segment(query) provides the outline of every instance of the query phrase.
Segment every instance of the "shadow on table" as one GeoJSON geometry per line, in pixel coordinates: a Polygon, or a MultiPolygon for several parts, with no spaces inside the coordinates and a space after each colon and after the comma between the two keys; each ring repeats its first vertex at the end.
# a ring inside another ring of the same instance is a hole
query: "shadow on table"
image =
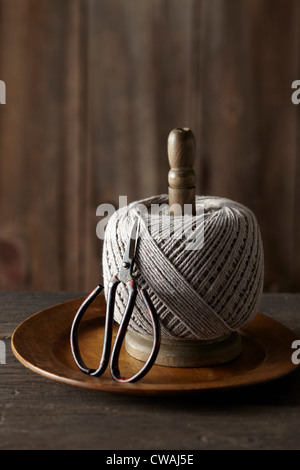
{"type": "Polygon", "coordinates": [[[97,392],[85,390],[78,390],[73,392],[84,395],[88,401],[92,400],[122,407],[134,408],[136,412],[150,408],[155,409],[156,412],[163,411],[167,412],[180,410],[185,412],[206,411],[220,408],[233,409],[237,410],[246,407],[251,413],[251,407],[255,408],[255,412],[266,407],[294,407],[300,404],[300,368],[288,375],[271,381],[267,383],[221,390],[207,391],[202,391],[197,393],[177,396],[160,396],[150,397],[134,396],[97,392]]]}

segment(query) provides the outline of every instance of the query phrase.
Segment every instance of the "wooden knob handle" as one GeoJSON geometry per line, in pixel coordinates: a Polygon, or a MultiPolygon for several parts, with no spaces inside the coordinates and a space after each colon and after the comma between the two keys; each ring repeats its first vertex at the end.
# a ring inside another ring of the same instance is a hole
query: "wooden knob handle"
{"type": "Polygon", "coordinates": [[[168,174],[169,192],[169,199],[170,215],[184,215],[184,205],[187,204],[191,205],[192,214],[195,214],[195,173],[193,168],[195,157],[195,138],[193,132],[187,128],[176,128],[171,131],[168,138],[168,156],[170,167],[171,168],[168,174]]]}

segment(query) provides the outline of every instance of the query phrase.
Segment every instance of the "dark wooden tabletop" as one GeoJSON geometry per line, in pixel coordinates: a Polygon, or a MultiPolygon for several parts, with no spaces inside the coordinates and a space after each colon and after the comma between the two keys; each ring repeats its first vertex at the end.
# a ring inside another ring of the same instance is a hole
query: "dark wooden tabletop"
{"type": "MultiPolygon", "coordinates": [[[[201,393],[192,397],[152,398],[127,396],[77,388],[50,380],[27,369],[17,361],[11,351],[10,340],[14,329],[30,315],[49,306],[74,298],[80,297],[84,294],[30,292],[20,293],[1,292],[0,297],[1,312],[0,339],[6,343],[6,364],[0,364],[1,383],[0,402],[0,448],[4,450],[19,449],[94,449],[117,450],[154,449],[158,450],[227,449],[300,449],[300,368],[286,377],[268,383],[229,391],[201,393]]],[[[260,311],[288,327],[300,336],[300,294],[268,294],[263,296],[260,311]]]]}

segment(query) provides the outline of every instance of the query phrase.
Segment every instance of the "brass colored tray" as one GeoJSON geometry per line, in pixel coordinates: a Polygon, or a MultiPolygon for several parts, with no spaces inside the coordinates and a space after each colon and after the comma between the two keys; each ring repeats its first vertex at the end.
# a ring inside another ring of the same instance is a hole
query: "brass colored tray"
{"type": "MultiPolygon", "coordinates": [[[[102,391],[135,395],[176,395],[193,393],[202,391],[238,387],[261,383],[284,376],[297,368],[291,359],[292,351],[291,346],[293,341],[298,338],[291,330],[266,316],[258,313],[254,320],[240,330],[242,341],[242,351],[239,357],[223,365],[210,367],[190,368],[180,368],[156,366],[139,382],[132,384],[120,384],[112,379],[108,368],[102,377],[91,377],[82,373],[75,364],[71,353],[69,340],[70,328],[75,314],[83,299],[76,299],[53,306],[34,314],[18,326],[14,332],[11,343],[14,355],[24,366],[45,377],[74,386],[102,391]]],[[[80,346],[83,358],[88,367],[97,368],[102,348],[102,340],[104,328],[105,304],[104,296],[100,295],[83,318],[80,334],[80,346]]],[[[122,348],[120,359],[120,371],[125,376],[130,376],[141,367],[141,362],[133,358],[122,348]]]]}

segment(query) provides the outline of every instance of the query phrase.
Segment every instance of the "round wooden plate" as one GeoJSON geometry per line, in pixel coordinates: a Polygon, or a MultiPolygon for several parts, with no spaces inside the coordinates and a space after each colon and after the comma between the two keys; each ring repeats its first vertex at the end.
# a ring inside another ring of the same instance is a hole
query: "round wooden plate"
{"type": "MultiPolygon", "coordinates": [[[[242,341],[242,352],[239,357],[223,365],[210,367],[190,368],[181,368],[154,366],[151,370],[141,381],[134,384],[120,384],[112,379],[108,368],[102,377],[91,377],[82,373],[75,364],[71,353],[69,340],[70,328],[75,314],[83,299],[76,299],[50,307],[31,316],[18,326],[14,332],[11,343],[14,355],[24,366],[45,377],[74,386],[103,391],[139,395],[177,395],[203,391],[242,386],[264,382],[286,375],[298,367],[291,362],[292,351],[291,346],[293,341],[298,338],[291,330],[262,314],[257,314],[254,320],[240,330],[242,341]]],[[[104,296],[99,296],[90,308],[82,322],[80,333],[80,346],[83,357],[88,367],[97,368],[102,348],[102,340],[104,328],[105,304],[104,296]]],[[[120,358],[120,371],[125,376],[131,375],[141,367],[141,362],[131,357],[123,347],[120,358]]]]}

